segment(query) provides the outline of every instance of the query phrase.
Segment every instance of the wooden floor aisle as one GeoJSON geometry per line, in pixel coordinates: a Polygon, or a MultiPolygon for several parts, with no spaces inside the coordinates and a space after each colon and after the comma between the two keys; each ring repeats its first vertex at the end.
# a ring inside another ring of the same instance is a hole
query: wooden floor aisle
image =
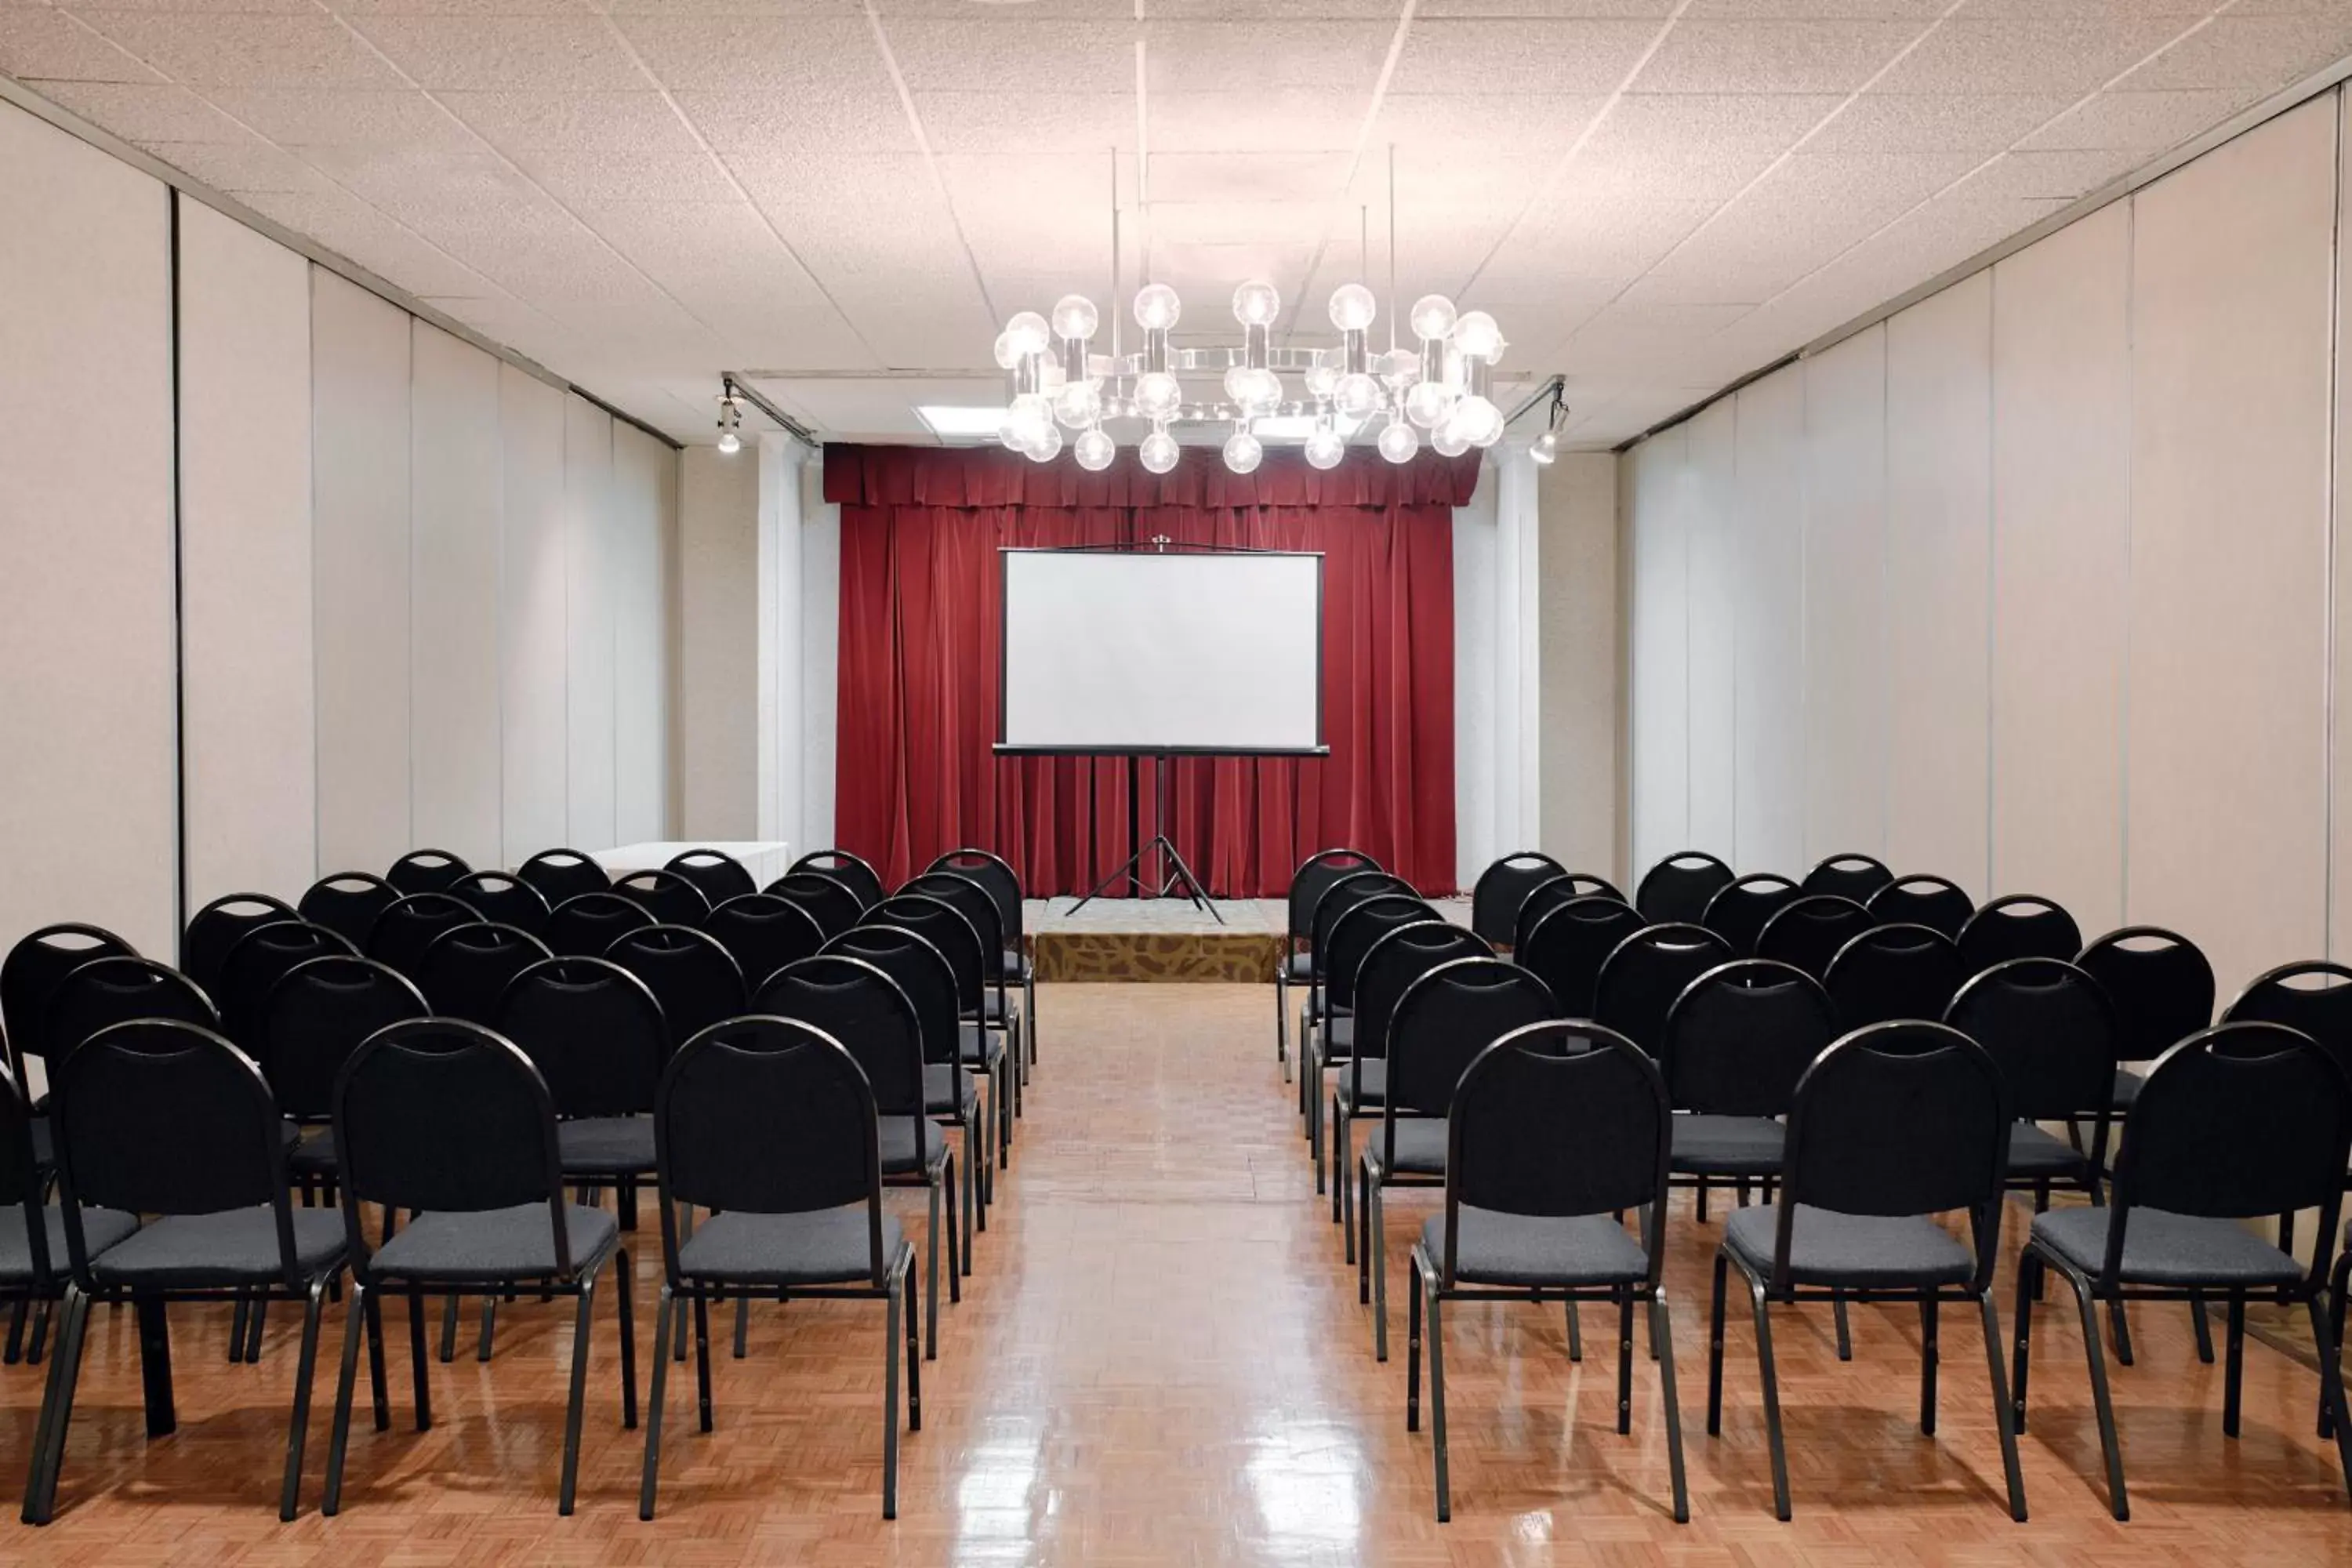
{"type": "MultiPolygon", "coordinates": [[[[280,1526],[275,1514],[296,1324],[279,1309],[258,1366],[226,1364],[226,1310],[174,1311],[179,1433],[145,1440],[131,1314],[98,1312],[54,1525],[37,1532],[13,1522],[40,1387],[34,1368],[0,1369],[0,1460],[9,1475],[0,1563],[697,1564],[1808,1563],[2294,1564],[2352,1561],[2352,1521],[2331,1452],[2313,1436],[2314,1374],[2265,1345],[2248,1346],[2243,1437],[2221,1436],[2221,1370],[2197,1364],[2183,1309],[2137,1309],[2138,1365],[2116,1372],[2134,1522],[2107,1518],[2078,1337],[2062,1286],[2037,1317],[2032,1429],[2022,1446],[2032,1522],[2009,1522],[1974,1320],[1946,1311],[1939,1436],[1918,1436],[1916,1314],[1858,1310],[1853,1363],[1835,1361],[1826,1309],[1784,1310],[1775,1318],[1797,1519],[1774,1521],[1750,1332],[1733,1316],[1723,1437],[1705,1436],[1705,1290],[1715,1231],[1677,1214],[1667,1278],[1675,1306],[1694,1522],[1671,1522],[1656,1377],[1637,1359],[1633,1436],[1613,1433],[1614,1349],[1601,1311],[1586,1314],[1588,1361],[1570,1365],[1558,1308],[1463,1305],[1449,1310],[1447,1346],[1455,1522],[1433,1522],[1428,1438],[1404,1432],[1402,1269],[1394,1282],[1395,1361],[1381,1366],[1274,1059],[1269,988],[1135,984],[1048,987],[1042,995],[1044,1058],[963,1304],[944,1310],[940,1360],[924,1368],[925,1430],[905,1438],[900,1520],[878,1517],[882,1312],[868,1303],[772,1303],[754,1314],[748,1361],[717,1360],[715,1433],[695,1433],[690,1377],[672,1377],[659,1521],[636,1520],[639,1436],[620,1430],[613,1310],[599,1306],[577,1516],[554,1513],[570,1304],[508,1308],[493,1362],[434,1365],[435,1429],[410,1429],[404,1310],[389,1312],[393,1431],[356,1422],[342,1515],[317,1514],[340,1308],[323,1353],[300,1520],[280,1526]]],[[[1436,1195],[1405,1193],[1391,1203],[1391,1258],[1399,1261],[1436,1195]]],[[[653,1258],[640,1260],[640,1333],[650,1339],[653,1258]]]]}

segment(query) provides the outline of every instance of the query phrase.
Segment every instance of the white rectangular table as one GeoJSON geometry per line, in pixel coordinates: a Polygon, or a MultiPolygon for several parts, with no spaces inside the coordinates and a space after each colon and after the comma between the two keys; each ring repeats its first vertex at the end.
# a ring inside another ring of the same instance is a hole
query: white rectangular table
{"type": "Polygon", "coordinates": [[[616,878],[638,870],[662,868],[674,858],[691,849],[707,848],[727,854],[745,865],[757,887],[763,888],[786,872],[793,859],[792,847],[785,841],[677,841],[636,843],[593,852],[592,858],[616,878]]]}

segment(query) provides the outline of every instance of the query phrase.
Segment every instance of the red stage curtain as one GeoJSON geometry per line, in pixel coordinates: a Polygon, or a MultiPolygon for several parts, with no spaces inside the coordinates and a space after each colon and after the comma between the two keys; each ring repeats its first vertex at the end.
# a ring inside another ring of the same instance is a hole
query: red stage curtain
{"type": "Polygon", "coordinates": [[[1317,551],[1325,554],[1324,709],[1329,756],[1317,759],[1181,758],[1173,766],[1171,836],[1217,897],[1279,897],[1299,858],[1332,844],[1360,847],[1427,892],[1451,891],[1454,881],[1452,511],[1475,486],[1475,454],[1451,462],[1427,455],[1399,469],[1363,451],[1327,474],[1278,452],[1254,476],[1230,475],[1212,450],[1188,450],[1179,468],[1157,479],[1126,460],[1101,476],[998,450],[829,447],[824,457],[825,498],[842,506],[836,838],[896,884],[949,848],[972,844],[1003,855],[1033,896],[1085,892],[1131,853],[1130,801],[1142,838],[1158,831],[1150,762],[1121,758],[995,757],[1000,547],[1132,542],[1165,534],[1171,542],[1317,551]]]}

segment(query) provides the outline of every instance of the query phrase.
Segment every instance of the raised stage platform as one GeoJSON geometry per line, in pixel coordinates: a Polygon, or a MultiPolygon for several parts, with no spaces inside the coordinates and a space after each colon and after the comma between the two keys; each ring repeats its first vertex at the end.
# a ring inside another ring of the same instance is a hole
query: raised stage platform
{"type": "MultiPolygon", "coordinates": [[[[1223,922],[1183,899],[1100,898],[1072,912],[1077,900],[1066,897],[1026,902],[1024,916],[1040,981],[1144,981],[1272,983],[1286,921],[1286,902],[1281,900],[1216,900],[1214,907],[1223,922]]],[[[1451,918],[1467,924],[1470,904],[1465,900],[1438,900],[1438,908],[1451,918]]]]}

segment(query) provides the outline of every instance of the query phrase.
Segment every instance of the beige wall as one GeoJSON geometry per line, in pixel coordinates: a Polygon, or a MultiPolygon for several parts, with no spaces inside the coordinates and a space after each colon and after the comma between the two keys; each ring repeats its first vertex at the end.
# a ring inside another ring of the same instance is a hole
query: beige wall
{"type": "Polygon", "coordinates": [[[1618,735],[1621,681],[1621,618],[1618,612],[1618,494],[1616,460],[1606,454],[1562,454],[1551,467],[1538,470],[1537,499],[1539,537],[1537,553],[1540,721],[1538,733],[1539,847],[1565,864],[1605,876],[1621,874],[1623,857],[1618,735]]]}

